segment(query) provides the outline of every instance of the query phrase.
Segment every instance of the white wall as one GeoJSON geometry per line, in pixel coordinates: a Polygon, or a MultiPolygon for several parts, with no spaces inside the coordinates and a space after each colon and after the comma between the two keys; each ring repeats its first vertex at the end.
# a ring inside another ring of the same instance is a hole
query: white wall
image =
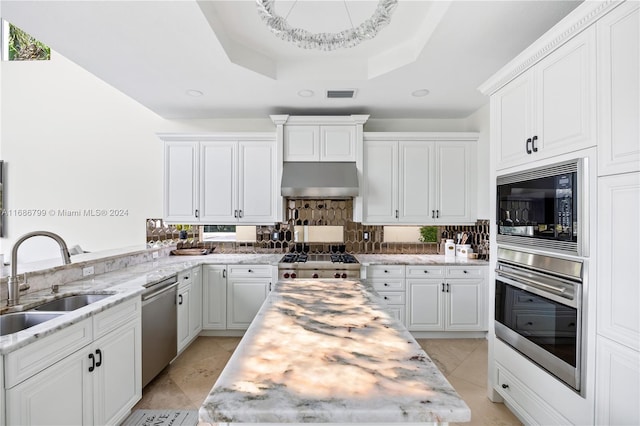
{"type": "MultiPolygon", "coordinates": [[[[15,240],[25,233],[37,230],[46,230],[58,233],[71,245],[77,244],[89,252],[141,244],[145,241],[145,218],[162,217],[162,145],[155,133],[174,132],[276,131],[271,119],[237,119],[165,120],[54,51],[51,61],[0,63],[0,91],[2,108],[0,114],[0,158],[6,163],[5,208],[9,211],[37,209],[45,216],[5,216],[5,237],[0,239],[0,252],[8,256],[15,240]],[[82,215],[83,210],[122,209],[127,213],[122,217],[96,217],[82,215]],[[60,216],[59,210],[81,211],[81,217],[60,216]]],[[[419,119],[391,120],[369,119],[365,131],[480,131],[486,138],[481,137],[479,152],[488,156],[488,107],[466,119],[419,119]]],[[[50,240],[43,238],[27,242],[20,251],[21,262],[59,257],[57,246],[50,240]]],[[[481,167],[489,162],[479,161],[481,177],[489,172],[481,167]]],[[[479,181],[479,193],[485,190],[482,177],[479,181]]],[[[482,204],[487,200],[479,197],[482,204]]]]}

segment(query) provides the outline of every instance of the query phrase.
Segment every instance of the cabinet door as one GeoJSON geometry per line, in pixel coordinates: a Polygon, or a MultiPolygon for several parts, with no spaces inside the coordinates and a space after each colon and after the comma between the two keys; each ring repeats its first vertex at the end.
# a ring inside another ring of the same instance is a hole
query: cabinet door
{"type": "Polygon", "coordinates": [[[164,187],[164,216],[167,221],[190,223],[197,221],[198,211],[198,184],[199,180],[198,161],[198,142],[165,142],[164,187]]]}
{"type": "Polygon", "coordinates": [[[45,426],[60,425],[60,426],[93,424],[93,375],[88,372],[89,365],[88,351],[80,350],[10,389],[6,390],[6,421],[8,425],[41,425],[45,426]]]}
{"type": "Polygon", "coordinates": [[[472,178],[475,174],[475,143],[459,142],[437,142],[436,147],[436,160],[435,175],[436,186],[435,191],[436,197],[435,208],[437,221],[441,223],[471,222],[475,216],[475,191],[472,187],[473,182],[472,178]]]}
{"type": "Polygon", "coordinates": [[[210,330],[226,330],[227,285],[226,270],[226,265],[203,265],[202,269],[203,289],[203,329],[210,330]]]}
{"type": "Polygon", "coordinates": [[[190,329],[189,334],[191,339],[197,336],[202,329],[202,313],[203,301],[202,278],[201,267],[196,267],[192,269],[192,278],[189,308],[189,323],[190,329]]]}
{"type": "Polygon", "coordinates": [[[452,331],[480,331],[486,329],[484,325],[484,315],[482,291],[484,287],[482,279],[468,279],[464,280],[447,280],[445,291],[447,298],[447,312],[445,326],[446,329],[452,331]]]}
{"type": "Polygon", "coordinates": [[[201,181],[200,200],[200,221],[207,223],[214,224],[234,222],[237,220],[234,214],[237,209],[237,141],[213,141],[211,142],[202,142],[200,146],[200,175],[201,181]]]}
{"type": "Polygon", "coordinates": [[[228,279],[228,298],[227,329],[238,329],[243,330],[247,329],[262,305],[267,295],[269,284],[268,280],[260,279],[228,279]]]}
{"type": "Polygon", "coordinates": [[[640,355],[637,350],[633,350],[601,337],[597,337],[596,365],[595,425],[640,425],[640,407],[638,403],[640,399],[640,355]]]}
{"type": "Polygon", "coordinates": [[[189,322],[190,316],[190,298],[191,284],[180,286],[177,296],[177,350],[180,351],[185,347],[190,340],[190,326],[189,322]]]}
{"type": "Polygon", "coordinates": [[[397,222],[399,215],[397,203],[398,195],[398,154],[397,141],[367,141],[364,147],[364,174],[365,186],[364,211],[364,223],[388,223],[397,222]]]}
{"type": "MultiPolygon", "coordinates": [[[[433,143],[422,141],[400,141],[398,145],[399,159],[399,222],[423,224],[430,219],[434,197],[432,193],[433,184],[432,180],[434,175],[433,143]]],[[[375,174],[378,169],[374,169],[375,174]]]]}
{"type": "Polygon", "coordinates": [[[284,128],[284,145],[283,147],[284,161],[319,161],[320,157],[320,127],[316,125],[286,125],[284,128]]]}
{"type": "Polygon", "coordinates": [[[320,161],[349,162],[349,161],[356,162],[356,130],[354,125],[335,126],[320,126],[320,161]]]}
{"type": "Polygon", "coordinates": [[[638,206],[640,206],[640,172],[598,178],[598,238],[597,269],[598,333],[634,349],[640,351],[640,314],[638,308],[638,300],[640,300],[640,289],[638,285],[638,276],[640,276],[640,243],[637,237],[640,233],[640,223],[638,219],[638,206]]]}
{"type": "Polygon", "coordinates": [[[598,175],[639,171],[640,163],[640,103],[640,2],[630,1],[619,6],[597,22],[598,56],[598,120],[599,132],[598,155],[598,175]]]}
{"type": "Polygon", "coordinates": [[[408,297],[407,328],[411,331],[440,331],[444,330],[443,294],[444,282],[439,280],[407,280],[408,297]]]}
{"type": "Polygon", "coordinates": [[[238,197],[239,221],[251,223],[272,223],[276,221],[276,199],[275,194],[279,193],[276,171],[276,149],[275,142],[269,141],[241,141],[239,145],[239,192],[238,197]]]}
{"type": "Polygon", "coordinates": [[[107,335],[93,343],[93,347],[96,358],[96,367],[93,373],[94,377],[94,405],[93,425],[106,425],[119,424],[129,413],[131,409],[141,397],[141,326],[138,320],[107,335]]]}
{"type": "Polygon", "coordinates": [[[535,66],[537,92],[534,135],[539,137],[535,145],[540,150],[531,157],[548,157],[595,145],[596,141],[595,134],[596,127],[595,102],[596,85],[595,78],[595,28],[591,27],[587,29],[554,52],[535,66]]]}
{"type": "Polygon", "coordinates": [[[533,100],[533,72],[526,72],[511,82],[491,97],[491,131],[498,157],[498,169],[529,161],[530,157],[527,153],[526,140],[532,136],[533,100]]]}

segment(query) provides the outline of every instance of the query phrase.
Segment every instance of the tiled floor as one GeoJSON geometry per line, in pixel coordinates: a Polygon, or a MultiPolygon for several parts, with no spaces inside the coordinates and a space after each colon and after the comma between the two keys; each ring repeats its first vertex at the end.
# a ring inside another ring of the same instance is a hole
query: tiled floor
{"type": "MultiPolygon", "coordinates": [[[[142,399],[133,409],[197,409],[208,394],[217,378],[240,340],[236,337],[199,337],[187,350],[144,389],[142,399]]],[[[418,339],[418,341],[471,409],[473,419],[467,425],[521,425],[518,419],[502,404],[494,404],[486,397],[487,371],[487,341],[483,339],[418,339]]]]}

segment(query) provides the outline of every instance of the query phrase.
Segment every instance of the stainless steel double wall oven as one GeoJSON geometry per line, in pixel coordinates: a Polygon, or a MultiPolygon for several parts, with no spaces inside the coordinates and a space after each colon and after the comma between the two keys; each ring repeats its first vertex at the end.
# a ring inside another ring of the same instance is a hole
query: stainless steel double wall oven
{"type": "Polygon", "coordinates": [[[588,242],[587,205],[587,159],[583,158],[498,177],[497,182],[497,262],[495,280],[495,336],[512,347],[579,393],[582,385],[584,311],[583,306],[584,257],[587,253],[588,242]]]}

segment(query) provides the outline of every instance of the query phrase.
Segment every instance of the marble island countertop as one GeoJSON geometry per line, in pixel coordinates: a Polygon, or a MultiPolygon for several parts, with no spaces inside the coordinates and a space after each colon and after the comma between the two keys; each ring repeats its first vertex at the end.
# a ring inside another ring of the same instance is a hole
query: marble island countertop
{"type": "Polygon", "coordinates": [[[357,280],[297,280],[279,282],[264,304],[200,409],[200,422],[221,423],[339,423],[343,422],[404,423],[465,422],[470,420],[470,410],[404,326],[388,314],[380,297],[371,287],[357,280]]]}

